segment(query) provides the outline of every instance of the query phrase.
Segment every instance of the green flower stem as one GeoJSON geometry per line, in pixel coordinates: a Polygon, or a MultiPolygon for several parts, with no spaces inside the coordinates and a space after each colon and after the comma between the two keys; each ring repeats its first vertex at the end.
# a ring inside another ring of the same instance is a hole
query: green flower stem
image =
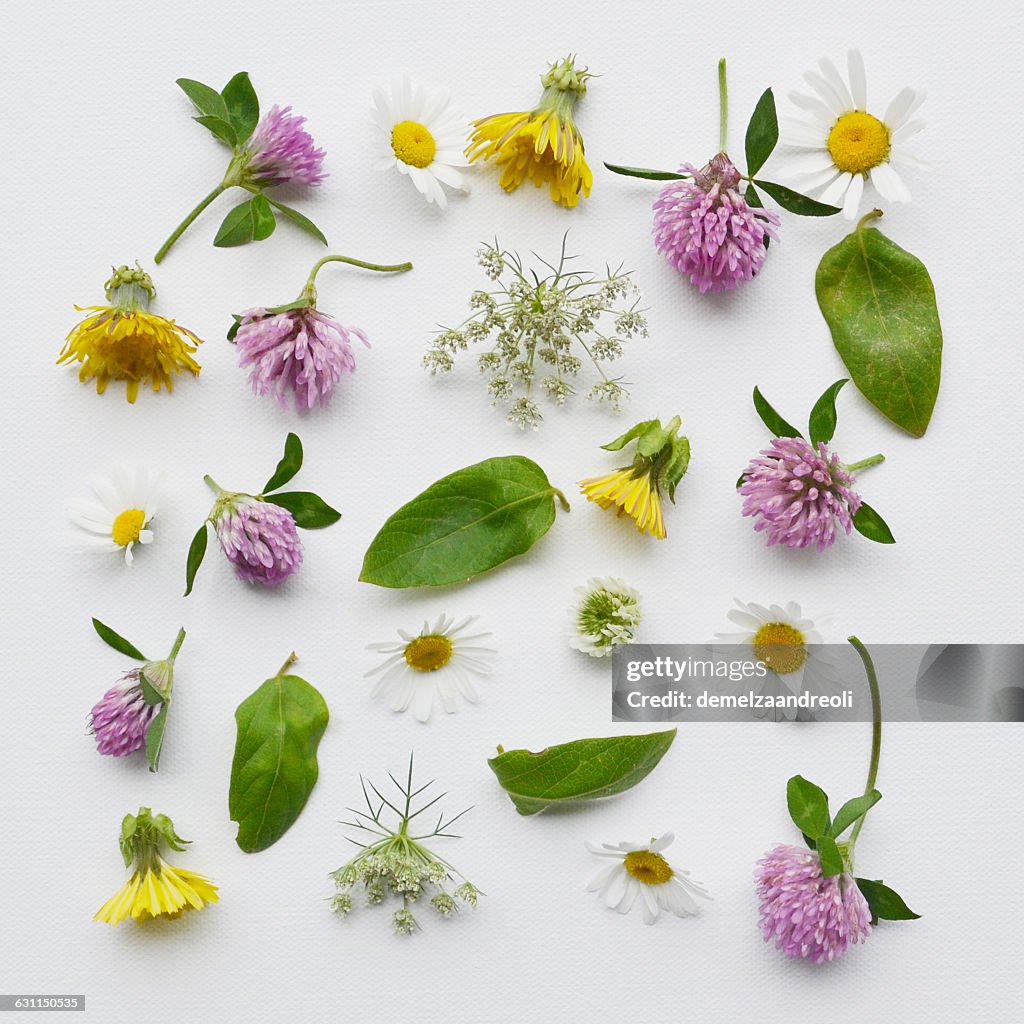
{"type": "Polygon", "coordinates": [[[720,131],[719,150],[725,153],[727,145],[728,121],[728,98],[726,74],[726,61],[724,57],[718,63],[718,77],[720,100],[720,131]]]}
{"type": "Polygon", "coordinates": [[[219,496],[226,493],[223,488],[221,488],[211,476],[207,474],[203,478],[205,483],[210,487],[213,492],[219,496]]]}
{"type": "MultiPolygon", "coordinates": [[[[865,794],[869,794],[875,787],[879,764],[882,730],[881,697],[876,672],[870,655],[863,643],[855,636],[849,636],[848,641],[856,650],[863,662],[869,685],[872,702],[872,741],[870,763],[865,788],[865,794]]],[[[855,823],[849,842],[849,850],[851,855],[866,817],[866,813],[855,823]]]]}
{"type": "Polygon", "coordinates": [[[321,268],[326,264],[332,262],[338,262],[377,272],[405,272],[413,269],[413,263],[409,262],[393,265],[376,264],[341,255],[328,255],[318,260],[311,270],[305,285],[298,299],[307,301],[311,305],[315,305],[316,301],[315,279],[321,268]]]}
{"type": "Polygon", "coordinates": [[[878,464],[885,461],[885,456],[880,453],[870,457],[851,464],[844,464],[844,468],[848,471],[853,472],[878,464]]]}
{"type": "Polygon", "coordinates": [[[157,252],[154,259],[156,264],[160,264],[172,246],[184,232],[209,205],[225,191],[235,183],[224,181],[209,193],[185,218],[175,229],[157,252]]]}
{"type": "Polygon", "coordinates": [[[876,208],[874,208],[866,214],[859,220],[855,229],[857,233],[861,232],[870,222],[883,216],[883,210],[876,208]]]}
{"type": "Polygon", "coordinates": [[[286,674],[291,667],[298,659],[297,655],[293,650],[278,671],[277,676],[280,677],[286,674]]]}
{"type": "Polygon", "coordinates": [[[180,628],[173,646],[166,660],[170,662],[174,661],[186,637],[186,632],[184,628],[180,628]]]}

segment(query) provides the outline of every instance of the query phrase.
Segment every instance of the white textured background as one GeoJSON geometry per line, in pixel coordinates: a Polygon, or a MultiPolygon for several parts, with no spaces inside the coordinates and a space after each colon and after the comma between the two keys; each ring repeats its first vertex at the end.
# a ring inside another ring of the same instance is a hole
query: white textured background
{"type": "Polygon", "coordinates": [[[878,782],[885,795],[859,843],[859,868],[896,885],[923,919],[884,926],[837,965],[816,969],[761,944],[751,866],[767,845],[794,837],[784,807],[784,780],[800,770],[842,799],[860,789],[868,745],[867,728],[687,727],[653,776],[628,795],[572,813],[519,819],[484,764],[496,744],[533,747],[610,732],[607,668],[566,649],[560,623],[574,586],[595,574],[622,574],[645,594],[647,641],[700,640],[722,626],[731,600],[800,601],[812,616],[831,616],[830,639],[855,631],[867,642],[1020,640],[1019,325],[1008,300],[1020,281],[1018,189],[1004,177],[1023,157],[1014,115],[1021,13],[1011,3],[680,6],[676,3],[459,5],[361,1],[348,5],[62,3],[10,13],[2,47],[6,99],[4,404],[7,632],[2,769],[2,992],[86,993],[89,1019],[104,1021],[411,1019],[794,1020],[1020,1021],[1019,886],[1012,878],[1021,843],[1019,727],[890,726],[878,782]],[[654,185],[612,177],[601,160],[662,167],[711,157],[718,137],[714,61],[729,56],[735,154],[749,110],[768,83],[781,102],[822,53],[841,63],[850,44],[864,48],[872,103],[881,106],[907,82],[929,91],[919,149],[937,170],[910,178],[916,203],[889,211],[880,228],[926,261],[936,284],[946,339],[942,392],[926,439],[900,435],[849,388],[842,394],[836,446],[849,460],[883,450],[889,461],[863,476],[863,492],[894,528],[895,548],[850,537],[825,554],[768,549],[739,514],[734,478],[765,437],[748,399],[756,382],[787,417],[802,420],[817,394],[843,373],[812,295],[814,265],[847,225],[787,217],[761,278],[737,294],[701,298],[656,255],[649,236],[654,185]],[[169,229],[222,174],[227,154],[195,123],[173,79],[185,75],[218,85],[247,68],[263,103],[293,103],[328,154],[326,185],[299,201],[343,254],[417,264],[400,280],[330,267],[320,277],[321,307],[367,330],[374,344],[329,411],[300,419],[252,396],[224,335],[233,310],[292,299],[320,248],[286,224],[268,241],[229,251],[210,246],[227,199],[199,221],[156,272],[158,307],[204,336],[201,379],[127,406],[116,384],[101,398],[53,362],[79,305],[100,302],[109,264],[150,259],[169,229]],[[484,281],[472,254],[481,239],[553,255],[565,229],[587,266],[626,261],[650,309],[651,339],[630,344],[622,364],[635,398],[618,420],[582,401],[523,436],[491,410],[469,358],[443,382],[418,367],[435,322],[461,318],[467,296],[484,281]],[[680,413],[694,448],[693,464],[668,515],[669,540],[656,544],[579,499],[528,556],[456,590],[390,593],[355,582],[364,549],[387,514],[442,474],[494,454],[526,453],[571,495],[576,480],[616,464],[597,448],[636,420],[680,413]],[[370,87],[397,70],[450,87],[469,117],[533,104],[544,64],[572,49],[599,74],[578,113],[596,179],[592,198],[568,213],[531,188],[506,197],[488,170],[441,215],[398,178],[371,169],[370,87]],[[420,769],[450,790],[449,809],[476,806],[445,853],[487,893],[478,910],[399,941],[379,909],[333,918],[327,873],[349,856],[339,820],[358,794],[358,775],[400,770],[414,745],[420,769]],[[321,779],[299,823],[271,850],[248,857],[236,848],[226,800],[236,707],[292,650],[333,711],[320,751],[321,779]],[[318,491],[345,513],[339,526],[307,536],[302,573],[277,593],[246,588],[212,547],[191,599],[181,599],[185,548],[210,504],[202,473],[244,490],[267,479],[289,428],[301,432],[308,460],[296,485],[318,491]],[[502,654],[482,704],[422,726],[369,700],[364,645],[441,612],[483,615],[502,654]],[[84,729],[88,709],[125,666],[92,632],[94,614],[159,656],[182,622],[188,630],[160,774],[151,777],[141,759],[100,759],[84,729]],[[143,803],[170,814],[193,846],[179,861],[221,883],[221,904],[177,921],[107,929],[90,916],[124,878],[116,843],[121,816],[143,803]],[[154,544],[128,573],[115,557],[71,556],[62,505],[94,472],[128,456],[166,468],[171,487],[154,544]],[[699,920],[619,918],[581,889],[596,865],[582,841],[645,837],[667,829],[680,836],[671,852],[715,893],[699,920]]]}

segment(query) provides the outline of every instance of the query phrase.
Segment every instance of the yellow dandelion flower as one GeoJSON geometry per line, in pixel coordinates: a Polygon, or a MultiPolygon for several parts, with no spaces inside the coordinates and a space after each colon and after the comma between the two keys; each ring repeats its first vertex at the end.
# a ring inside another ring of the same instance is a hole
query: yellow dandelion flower
{"type": "Polygon", "coordinates": [[[502,170],[500,185],[508,192],[515,190],[528,176],[538,188],[546,184],[553,201],[568,208],[576,206],[581,196],[589,196],[594,177],[586,161],[582,137],[572,118],[574,105],[586,92],[586,81],[590,76],[586,69],[576,70],[572,56],[555,65],[540,79],[545,90],[537,107],[533,111],[496,114],[473,122],[474,131],[465,153],[470,161],[493,159],[502,170]]]}
{"type": "Polygon", "coordinates": [[[684,436],[677,436],[680,425],[680,417],[674,417],[666,427],[662,427],[659,420],[643,421],[615,440],[602,448],[609,451],[618,451],[633,439],[638,440],[633,464],[604,475],[585,479],[578,483],[583,494],[603,509],[617,507],[619,516],[628,515],[633,519],[639,532],[663,539],[667,534],[663,516],[661,487],[665,486],[669,498],[673,503],[676,486],[688,467],[690,452],[688,439],[684,436]]]}
{"type": "Polygon", "coordinates": [[[201,367],[192,357],[201,341],[193,332],[173,321],[147,311],[155,292],[150,276],[141,270],[121,266],[115,270],[105,285],[109,306],[75,306],[77,310],[92,314],[76,325],[68,335],[57,363],[80,362],[79,381],[95,380],[97,392],[103,394],[110,380],[126,380],[126,399],[134,404],[141,384],[148,384],[155,392],[165,388],[170,393],[173,389],[173,376],[185,371],[198,376],[201,367]]]}
{"type": "Polygon", "coordinates": [[[116,925],[129,917],[137,921],[160,917],[177,918],[183,910],[201,909],[205,904],[218,902],[218,887],[203,875],[169,865],[158,852],[161,842],[180,852],[186,842],[175,834],[172,821],[164,815],[153,815],[150,809],[142,807],[137,815],[127,815],[122,823],[121,850],[127,867],[135,865],[131,877],[94,915],[94,920],[116,925]]]}

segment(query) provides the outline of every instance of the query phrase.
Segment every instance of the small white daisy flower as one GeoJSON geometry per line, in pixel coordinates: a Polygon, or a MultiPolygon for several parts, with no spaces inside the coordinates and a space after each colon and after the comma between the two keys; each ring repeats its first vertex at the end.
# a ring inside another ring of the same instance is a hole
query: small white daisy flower
{"type": "MultiPolygon", "coordinates": [[[[737,607],[728,611],[728,618],[741,630],[716,634],[716,639],[724,643],[750,646],[750,655],[769,669],[761,692],[775,696],[798,694],[805,690],[820,693],[835,686],[831,662],[823,656],[820,647],[824,642],[813,621],[804,617],[799,603],[789,602],[783,606],[773,604],[767,607],[734,599],[737,607]]],[[[800,717],[800,708],[763,709],[756,717],[762,717],[773,712],[776,719],[800,717]]],[[[748,690],[751,679],[744,679],[743,684],[748,690]]]]}
{"type": "Polygon", "coordinates": [[[90,540],[94,546],[113,551],[123,551],[126,564],[132,565],[134,556],[132,550],[136,543],[148,546],[155,537],[149,526],[157,512],[163,489],[163,473],[152,473],[144,466],[120,465],[114,468],[109,478],[94,474],[89,480],[94,498],[71,498],[68,503],[68,514],[73,523],[91,535],[90,540]]]}
{"type": "Polygon", "coordinates": [[[810,121],[789,121],[784,124],[783,141],[796,147],[812,151],[803,167],[805,178],[800,184],[805,191],[824,188],[819,197],[823,203],[842,206],[844,217],[852,221],[857,216],[866,182],[870,181],[885,200],[907,203],[911,197],[898,168],[905,166],[926,167],[924,163],[907,149],[906,141],[926,126],[924,121],[911,118],[926,97],[923,92],[907,87],[897,94],[880,117],[868,111],[866,78],[863,59],[859,51],[851,50],[848,56],[849,86],[828,58],[820,60],[820,74],[809,70],[804,77],[816,95],[793,92],[789,98],[810,117],[810,121]]]}
{"type": "Polygon", "coordinates": [[[633,642],[642,614],[640,594],[620,579],[611,577],[590,578],[585,586],[575,588],[578,599],[570,613],[569,634],[568,642],[571,647],[595,657],[605,657],[611,655],[614,645],[633,642]]]}
{"type": "Polygon", "coordinates": [[[689,877],[689,872],[673,869],[661,852],[673,842],[673,833],[666,833],[659,839],[653,839],[647,844],[627,843],[594,845],[588,842],[587,849],[598,856],[614,858],[617,862],[597,873],[587,885],[587,890],[599,892],[607,907],[615,909],[626,915],[639,898],[645,923],[653,925],[661,909],[682,917],[697,915],[698,908],[694,897],[711,898],[704,888],[689,877]]]}
{"type": "Polygon", "coordinates": [[[474,642],[490,636],[488,632],[463,635],[463,631],[477,620],[477,616],[469,616],[456,625],[454,619],[441,614],[432,629],[427,621],[418,636],[398,630],[401,641],[370,644],[367,649],[390,655],[383,663],[365,674],[366,678],[383,672],[370,694],[387,698],[393,711],[402,712],[412,707],[416,719],[426,722],[432,712],[435,690],[445,711],[451,714],[457,710],[456,695],[460,694],[469,702],[476,703],[480,698],[471,681],[471,675],[483,676],[490,673],[490,660],[496,652],[491,648],[476,646],[474,642]]]}
{"type": "Polygon", "coordinates": [[[470,123],[453,111],[449,95],[443,91],[430,92],[404,77],[392,83],[390,93],[381,88],[373,90],[374,118],[383,135],[378,167],[383,170],[394,168],[410,179],[416,188],[428,201],[444,209],[448,200],[443,185],[464,192],[470,191],[461,170],[469,165],[464,154],[470,123]]]}

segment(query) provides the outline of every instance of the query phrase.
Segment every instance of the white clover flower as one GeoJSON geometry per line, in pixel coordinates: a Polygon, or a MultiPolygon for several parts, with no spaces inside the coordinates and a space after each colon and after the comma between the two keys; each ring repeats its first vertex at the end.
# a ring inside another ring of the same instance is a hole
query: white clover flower
{"type": "Polygon", "coordinates": [[[570,614],[570,632],[568,641],[570,646],[593,657],[605,657],[611,655],[614,645],[633,642],[642,614],[640,594],[620,579],[612,577],[596,577],[588,580],[586,585],[575,589],[578,599],[570,614]]]}

